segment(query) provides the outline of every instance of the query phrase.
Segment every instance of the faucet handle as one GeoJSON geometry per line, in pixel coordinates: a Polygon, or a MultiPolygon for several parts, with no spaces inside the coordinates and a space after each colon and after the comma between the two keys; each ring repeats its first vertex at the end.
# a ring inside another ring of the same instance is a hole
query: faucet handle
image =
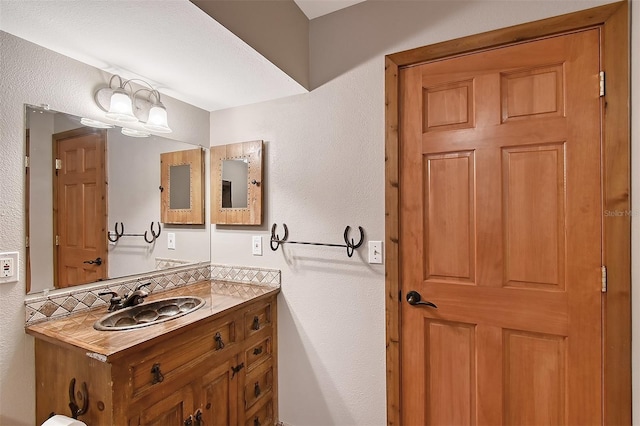
{"type": "Polygon", "coordinates": [[[111,295],[112,296],[109,302],[110,304],[108,310],[110,312],[116,310],[120,303],[122,299],[122,297],[117,293],[113,291],[106,291],[98,293],[99,296],[107,295],[111,295]]]}
{"type": "Polygon", "coordinates": [[[99,296],[110,295],[112,296],[112,299],[119,298],[120,298],[119,294],[113,291],[106,291],[98,293],[99,296]]]}
{"type": "MultiPolygon", "coordinates": [[[[145,287],[147,287],[152,283],[150,282],[146,282],[148,283],[139,284],[136,288],[136,290],[142,290],[144,286],[145,287]]],[[[150,290],[147,288],[146,288],[143,290],[149,293],[150,293],[150,290]]]]}

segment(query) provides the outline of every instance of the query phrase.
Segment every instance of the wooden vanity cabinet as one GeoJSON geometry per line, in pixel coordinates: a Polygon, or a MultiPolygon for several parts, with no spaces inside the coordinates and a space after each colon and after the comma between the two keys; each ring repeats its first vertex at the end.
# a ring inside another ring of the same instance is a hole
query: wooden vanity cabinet
{"type": "Polygon", "coordinates": [[[189,426],[234,425],[274,425],[277,419],[277,366],[276,296],[245,303],[220,317],[210,320],[203,320],[131,348],[104,361],[88,356],[85,351],[36,338],[36,389],[37,423],[42,423],[52,412],[69,415],[69,385],[72,378],[76,379],[75,393],[78,405],[82,405],[82,383],[86,383],[89,402],[88,411],[78,418],[90,426],[99,425],[185,425],[189,426]]]}

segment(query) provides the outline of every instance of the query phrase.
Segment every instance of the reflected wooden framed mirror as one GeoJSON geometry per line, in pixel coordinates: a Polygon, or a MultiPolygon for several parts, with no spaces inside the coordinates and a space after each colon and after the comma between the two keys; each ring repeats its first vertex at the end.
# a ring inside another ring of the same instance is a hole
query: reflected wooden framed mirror
{"type": "Polygon", "coordinates": [[[262,170],[263,162],[262,158],[263,140],[253,141],[210,147],[211,157],[211,223],[227,225],[262,225],[262,170]]]}
{"type": "Polygon", "coordinates": [[[161,153],[161,222],[169,224],[204,224],[204,151],[200,147],[196,149],[161,153]]]}

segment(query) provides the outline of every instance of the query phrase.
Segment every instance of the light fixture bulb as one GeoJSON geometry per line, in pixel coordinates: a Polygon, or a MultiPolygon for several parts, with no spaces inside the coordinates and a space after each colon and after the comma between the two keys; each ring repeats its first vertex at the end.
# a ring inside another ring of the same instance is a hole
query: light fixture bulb
{"type": "Polygon", "coordinates": [[[147,122],[142,126],[147,130],[159,133],[171,133],[172,131],[168,126],[167,117],[167,113],[165,107],[160,103],[153,105],[150,109],[147,122]]]}
{"type": "Polygon", "coordinates": [[[107,118],[117,121],[124,122],[136,122],[139,120],[133,115],[132,100],[128,93],[122,89],[115,89],[111,95],[109,111],[105,114],[107,118]]]}
{"type": "Polygon", "coordinates": [[[123,127],[121,131],[122,134],[131,137],[142,138],[151,136],[150,135],[150,134],[146,132],[134,129],[127,128],[123,127]]]}
{"type": "Polygon", "coordinates": [[[104,123],[104,122],[92,119],[86,118],[81,118],[80,122],[84,125],[90,127],[102,129],[107,129],[112,128],[115,126],[112,124],[104,123]]]}

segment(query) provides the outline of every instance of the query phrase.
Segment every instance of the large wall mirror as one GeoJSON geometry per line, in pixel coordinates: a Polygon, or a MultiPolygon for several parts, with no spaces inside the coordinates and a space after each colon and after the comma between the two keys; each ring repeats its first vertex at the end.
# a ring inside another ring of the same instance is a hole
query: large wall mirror
{"type": "Polygon", "coordinates": [[[263,140],[253,141],[211,147],[211,222],[223,225],[260,225],[262,221],[262,161],[263,140]]]}
{"type": "Polygon", "coordinates": [[[28,160],[26,185],[27,251],[27,293],[33,293],[189,265],[210,260],[210,233],[205,221],[200,225],[172,225],[161,222],[161,157],[162,153],[201,150],[194,145],[153,135],[146,138],[135,138],[124,135],[120,128],[98,129],[81,125],[79,117],[26,105],[26,149],[28,160]]]}

